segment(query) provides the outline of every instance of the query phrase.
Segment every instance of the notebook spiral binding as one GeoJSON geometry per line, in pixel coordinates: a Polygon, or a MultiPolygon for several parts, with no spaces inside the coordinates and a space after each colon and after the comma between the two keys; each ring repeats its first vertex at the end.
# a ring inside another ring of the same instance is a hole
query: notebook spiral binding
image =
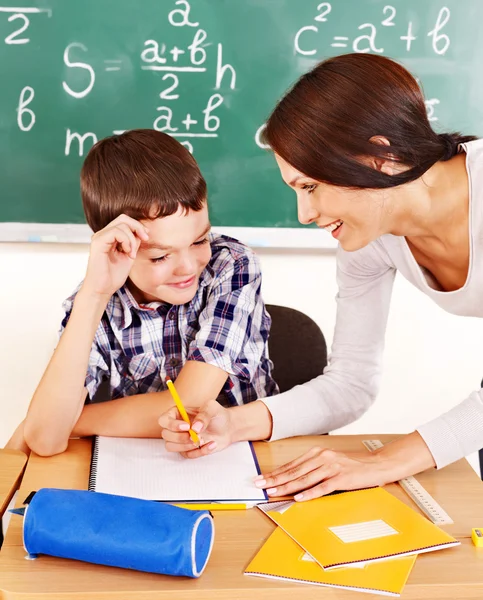
{"type": "MultiPolygon", "coordinates": [[[[370,592],[380,593],[379,589],[367,587],[358,586],[354,585],[348,586],[332,584],[315,583],[315,585],[324,587],[329,587],[341,589],[346,589],[349,587],[350,589],[359,590],[363,592],[369,591],[370,592]]],[[[282,579],[289,581],[304,583],[314,585],[314,582],[314,581],[301,578],[292,577],[278,576],[282,579]]],[[[259,572],[246,570],[244,574],[260,577],[259,576],[263,577],[267,574],[259,572]]],[[[384,590],[383,594],[390,596],[397,596],[401,595],[393,592],[384,590]]]]}
{"type": "Polygon", "coordinates": [[[95,491],[96,489],[97,470],[98,462],[98,454],[99,450],[98,445],[98,437],[96,436],[93,441],[92,455],[91,457],[90,472],[88,486],[88,491],[95,491]]]}

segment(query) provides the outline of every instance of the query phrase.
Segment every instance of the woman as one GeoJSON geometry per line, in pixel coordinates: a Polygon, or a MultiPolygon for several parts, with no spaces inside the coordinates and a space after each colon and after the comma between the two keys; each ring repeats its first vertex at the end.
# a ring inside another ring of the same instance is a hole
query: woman
{"type": "MultiPolygon", "coordinates": [[[[483,317],[483,141],[457,134],[435,134],[428,121],[423,96],[414,78],[401,65],[378,55],[352,54],[328,59],[301,78],[275,108],[267,123],[265,139],[274,152],[283,180],[296,191],[300,223],[314,223],[330,232],[340,242],[337,256],[339,293],[335,334],[330,363],[323,375],[282,395],[226,411],[211,403],[192,419],[205,441],[214,440],[218,449],[238,439],[270,439],[331,431],[357,419],[372,404],[378,391],[385,330],[396,270],[446,311],[461,315],[483,317]]],[[[388,483],[432,467],[442,467],[483,447],[483,395],[479,389],[450,411],[374,453],[347,454],[315,448],[297,460],[259,478],[257,484],[274,496],[296,493],[295,500],[311,499],[338,489],[350,489],[388,483]]],[[[194,457],[209,451],[207,445],[193,451],[173,410],[160,419],[168,449],[182,451],[194,457]]]]}

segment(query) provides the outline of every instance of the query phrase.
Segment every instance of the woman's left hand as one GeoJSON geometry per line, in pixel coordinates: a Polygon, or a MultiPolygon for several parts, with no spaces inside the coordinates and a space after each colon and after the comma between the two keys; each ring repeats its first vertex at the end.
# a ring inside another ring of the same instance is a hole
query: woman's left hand
{"type": "Polygon", "coordinates": [[[270,496],[277,497],[294,494],[303,490],[303,494],[299,493],[295,496],[295,500],[307,500],[323,496],[337,490],[348,490],[383,485],[392,479],[387,479],[387,470],[377,453],[373,454],[365,452],[344,453],[321,447],[314,447],[302,456],[268,473],[261,475],[255,479],[255,486],[265,488],[270,496]]]}

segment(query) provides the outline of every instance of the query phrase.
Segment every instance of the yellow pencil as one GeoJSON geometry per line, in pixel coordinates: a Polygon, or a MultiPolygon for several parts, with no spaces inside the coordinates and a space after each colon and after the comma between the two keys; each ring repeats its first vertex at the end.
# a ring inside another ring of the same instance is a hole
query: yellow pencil
{"type": "Polygon", "coordinates": [[[220,503],[181,503],[173,503],[175,506],[188,509],[197,510],[247,510],[247,505],[243,503],[224,504],[220,503]]]}
{"type": "MultiPolygon", "coordinates": [[[[183,420],[190,425],[191,425],[189,418],[180,398],[173,383],[168,377],[166,381],[169,390],[179,412],[183,420]]],[[[193,442],[199,446],[200,446],[200,440],[198,434],[190,428],[189,431],[190,436],[193,442]]]]}

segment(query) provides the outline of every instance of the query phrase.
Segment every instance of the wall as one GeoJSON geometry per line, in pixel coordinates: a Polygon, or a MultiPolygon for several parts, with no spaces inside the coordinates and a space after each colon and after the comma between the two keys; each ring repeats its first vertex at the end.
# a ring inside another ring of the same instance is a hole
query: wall
{"type": "MultiPolygon", "coordinates": [[[[481,347],[483,336],[483,320],[457,317],[445,313],[401,279],[397,277],[387,334],[384,375],[380,395],[373,407],[358,421],[340,430],[349,433],[406,432],[453,406],[479,384],[483,374],[483,353],[481,347]]],[[[0,312],[3,316],[0,355],[0,447],[5,443],[17,424],[24,416],[30,399],[53,350],[61,317],[61,302],[74,288],[83,276],[87,259],[88,247],[84,245],[24,244],[0,244],[0,312]]],[[[264,296],[267,303],[278,303],[302,310],[319,323],[330,345],[335,317],[335,261],[332,252],[310,251],[288,252],[264,249],[259,251],[264,275],[264,296]]]]}

